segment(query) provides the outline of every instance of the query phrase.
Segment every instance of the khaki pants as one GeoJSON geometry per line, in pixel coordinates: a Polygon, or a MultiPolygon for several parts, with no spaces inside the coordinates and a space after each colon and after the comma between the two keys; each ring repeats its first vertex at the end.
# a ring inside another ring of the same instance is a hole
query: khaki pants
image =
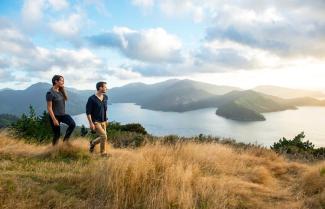
{"type": "Polygon", "coordinates": [[[106,151],[105,146],[107,138],[106,127],[107,122],[96,122],[94,123],[95,127],[95,132],[100,136],[98,137],[91,142],[95,145],[99,143],[100,143],[100,151],[102,154],[107,152],[106,151]]]}

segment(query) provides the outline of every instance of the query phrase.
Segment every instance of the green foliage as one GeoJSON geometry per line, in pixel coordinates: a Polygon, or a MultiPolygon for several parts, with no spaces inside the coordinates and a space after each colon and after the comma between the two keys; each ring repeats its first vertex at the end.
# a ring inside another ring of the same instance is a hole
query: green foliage
{"type": "Polygon", "coordinates": [[[16,122],[19,118],[13,115],[7,114],[0,114],[0,128],[10,127],[12,124],[16,122]]]}
{"type": "Polygon", "coordinates": [[[23,114],[11,127],[11,133],[17,137],[26,139],[31,142],[43,143],[44,142],[49,142],[52,137],[52,132],[49,119],[49,115],[45,110],[41,116],[37,116],[35,110],[32,106],[29,106],[29,115],[23,114]]]}
{"type": "Polygon", "coordinates": [[[80,134],[82,137],[86,136],[88,132],[87,127],[86,129],[84,125],[82,125],[80,130],[80,134]]]}
{"type": "Polygon", "coordinates": [[[107,129],[107,134],[110,142],[111,142],[114,147],[122,148],[129,147],[138,147],[144,144],[146,140],[145,140],[147,136],[147,132],[144,127],[140,124],[134,123],[123,125],[117,122],[113,121],[108,124],[107,129]]]}
{"type": "Polygon", "coordinates": [[[122,125],[120,123],[113,121],[108,124],[107,129],[108,131],[111,130],[119,131],[132,132],[141,134],[146,135],[147,133],[147,132],[144,127],[140,124],[136,123],[133,123],[122,125]]]}
{"type": "Polygon", "coordinates": [[[306,142],[302,140],[306,137],[305,136],[304,132],[302,132],[296,136],[291,140],[289,140],[284,137],[277,142],[275,142],[271,148],[273,150],[279,153],[292,155],[297,156],[303,156],[307,157],[307,158],[311,156],[317,158],[317,159],[324,158],[325,156],[325,149],[324,147],[316,148],[315,147],[313,143],[308,140],[306,142]]]}
{"type": "Polygon", "coordinates": [[[163,136],[162,142],[163,144],[170,145],[174,145],[178,142],[184,141],[184,139],[183,138],[176,135],[169,135],[164,137],[163,136]]]}
{"type": "Polygon", "coordinates": [[[124,131],[133,132],[145,135],[147,134],[147,132],[144,127],[140,124],[136,123],[132,123],[130,124],[122,125],[122,129],[120,130],[124,131]]]}
{"type": "Polygon", "coordinates": [[[145,144],[148,140],[149,136],[133,132],[115,131],[111,131],[108,131],[108,139],[112,146],[116,148],[125,148],[129,147],[130,148],[134,148],[139,147],[145,144]]]}
{"type": "Polygon", "coordinates": [[[238,102],[232,102],[221,106],[217,109],[216,114],[223,117],[234,120],[241,121],[262,121],[266,120],[264,116],[259,112],[248,107],[238,102]]]}
{"type": "MultiPolygon", "coordinates": [[[[143,145],[148,141],[150,137],[147,133],[147,132],[144,127],[141,126],[141,124],[132,123],[132,124],[121,125],[120,123],[114,121],[109,123],[108,124],[107,129],[106,129],[109,142],[111,143],[113,147],[118,148],[124,148],[129,147],[133,148],[138,147],[143,145]]],[[[96,133],[93,131],[89,131],[89,129],[82,126],[80,130],[81,134],[81,136],[86,136],[90,138],[91,139],[98,137],[96,133]]]]}

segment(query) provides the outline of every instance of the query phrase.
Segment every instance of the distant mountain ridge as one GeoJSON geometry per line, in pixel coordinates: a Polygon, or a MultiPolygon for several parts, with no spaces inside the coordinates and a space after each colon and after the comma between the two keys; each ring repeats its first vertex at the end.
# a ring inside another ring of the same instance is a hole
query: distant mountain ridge
{"type": "MultiPolygon", "coordinates": [[[[42,112],[46,110],[46,100],[45,98],[46,92],[53,86],[47,83],[37,83],[32,85],[24,90],[17,90],[7,89],[0,91],[0,114],[11,114],[19,116],[23,113],[27,113],[29,110],[29,105],[32,105],[35,109],[37,114],[41,114],[42,112]]],[[[85,111],[84,104],[85,106],[85,102],[89,95],[94,93],[94,91],[86,90],[79,90],[72,88],[66,88],[68,96],[68,101],[66,104],[66,110],[71,114],[79,114],[85,111]]]]}
{"type": "Polygon", "coordinates": [[[293,98],[304,97],[321,98],[325,98],[325,93],[321,91],[316,91],[299,89],[295,89],[282,87],[277,86],[265,85],[261,85],[263,86],[258,86],[252,89],[252,90],[266,94],[267,94],[283,98],[291,99],[293,98]]]}
{"type": "MultiPolygon", "coordinates": [[[[186,79],[186,80],[171,79],[166,81],[153,84],[133,83],[120,87],[113,88],[108,91],[109,103],[134,103],[144,108],[153,110],[181,112],[205,108],[216,108],[216,114],[226,118],[242,121],[255,121],[266,120],[261,113],[279,111],[290,109],[296,109],[296,106],[325,106],[325,100],[321,100],[310,97],[305,97],[286,99],[252,90],[243,90],[236,87],[228,86],[221,86],[204,83],[186,79]]],[[[37,113],[40,114],[46,109],[45,92],[52,87],[47,83],[36,83],[24,90],[14,90],[8,89],[0,90],[0,113],[7,113],[17,115],[28,112],[28,106],[31,105],[35,108],[37,113]]],[[[96,92],[93,90],[79,90],[72,88],[66,88],[68,95],[67,112],[72,115],[84,113],[86,102],[89,96],[96,92]]]]}

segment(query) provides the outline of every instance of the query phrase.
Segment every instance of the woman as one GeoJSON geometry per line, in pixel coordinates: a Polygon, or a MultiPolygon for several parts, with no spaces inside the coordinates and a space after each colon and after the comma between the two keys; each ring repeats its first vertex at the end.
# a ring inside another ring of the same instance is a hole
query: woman
{"type": "Polygon", "coordinates": [[[66,142],[68,141],[75,127],[75,123],[71,116],[65,113],[65,102],[67,99],[67,95],[64,88],[64,80],[63,76],[59,75],[54,75],[52,79],[52,88],[46,93],[47,107],[50,117],[50,122],[53,132],[53,140],[52,142],[53,146],[57,144],[59,140],[60,136],[60,122],[64,123],[68,125],[63,141],[66,142]]]}

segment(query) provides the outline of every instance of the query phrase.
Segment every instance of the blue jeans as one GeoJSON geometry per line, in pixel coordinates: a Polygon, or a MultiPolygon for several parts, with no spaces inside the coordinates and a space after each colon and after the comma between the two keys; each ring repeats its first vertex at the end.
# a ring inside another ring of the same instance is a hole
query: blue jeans
{"type": "MultiPolygon", "coordinates": [[[[68,127],[66,131],[66,133],[64,137],[63,141],[68,141],[72,133],[75,128],[76,125],[74,121],[70,115],[66,114],[65,115],[55,116],[55,117],[59,122],[60,123],[64,123],[68,125],[68,127]]],[[[52,144],[55,145],[57,144],[60,137],[60,126],[54,126],[54,124],[51,117],[50,118],[50,122],[53,132],[53,137],[52,144]]]]}

